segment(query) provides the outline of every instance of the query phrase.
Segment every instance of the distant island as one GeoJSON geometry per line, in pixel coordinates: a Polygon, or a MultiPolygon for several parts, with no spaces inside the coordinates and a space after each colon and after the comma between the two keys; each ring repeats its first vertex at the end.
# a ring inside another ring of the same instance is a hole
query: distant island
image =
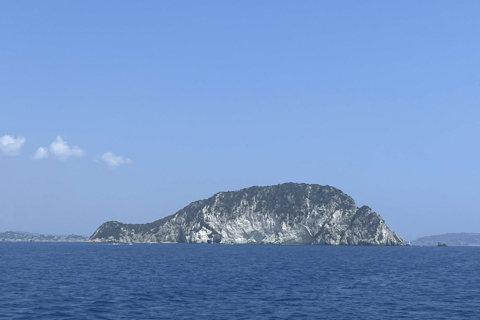
{"type": "Polygon", "coordinates": [[[337,245],[389,245],[393,246],[404,245],[403,239],[389,229],[379,214],[373,211],[367,206],[357,207],[353,199],[335,187],[313,184],[285,183],[280,185],[260,187],[256,186],[236,191],[218,193],[207,199],[193,202],[176,213],[151,223],[141,224],[129,224],[113,221],[103,223],[87,241],[92,242],[202,243],[246,244],[337,245]]]}
{"type": "Polygon", "coordinates": [[[462,232],[464,233],[450,233],[438,235],[434,235],[421,237],[415,240],[411,241],[411,245],[433,246],[437,246],[439,242],[445,244],[449,246],[480,246],[480,233],[468,233],[462,232]]]}
{"type": "Polygon", "coordinates": [[[84,242],[89,238],[79,235],[58,235],[40,234],[24,232],[18,232],[8,231],[6,232],[0,232],[0,241],[5,242],[84,242]]]}

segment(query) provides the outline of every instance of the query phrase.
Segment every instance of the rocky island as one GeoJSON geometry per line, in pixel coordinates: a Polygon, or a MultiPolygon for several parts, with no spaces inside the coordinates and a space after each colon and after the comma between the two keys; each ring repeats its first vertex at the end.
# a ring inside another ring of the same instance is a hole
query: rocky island
{"type": "Polygon", "coordinates": [[[353,199],[335,187],[311,184],[285,183],[280,185],[260,187],[255,186],[237,191],[220,192],[207,199],[193,202],[176,213],[156,221],[144,224],[129,224],[113,221],[103,223],[87,241],[92,242],[205,243],[248,244],[337,245],[387,245],[396,246],[405,244],[403,239],[389,229],[379,214],[373,211],[367,206],[357,207],[353,199]]]}

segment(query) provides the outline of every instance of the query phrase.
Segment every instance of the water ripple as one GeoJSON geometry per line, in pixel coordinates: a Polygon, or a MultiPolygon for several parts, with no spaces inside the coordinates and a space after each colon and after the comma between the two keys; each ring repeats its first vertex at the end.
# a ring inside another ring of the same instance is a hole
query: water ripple
{"type": "Polygon", "coordinates": [[[0,243],[0,319],[299,319],[476,319],[480,311],[480,247],[361,247],[242,245],[235,246],[182,244],[173,245],[169,244],[122,246],[102,244],[0,243]]]}

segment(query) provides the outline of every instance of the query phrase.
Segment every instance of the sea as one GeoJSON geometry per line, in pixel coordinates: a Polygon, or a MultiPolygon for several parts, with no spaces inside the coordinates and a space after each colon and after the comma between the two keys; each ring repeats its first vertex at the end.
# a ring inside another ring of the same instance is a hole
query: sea
{"type": "Polygon", "coordinates": [[[408,247],[241,245],[201,244],[153,244],[113,245],[109,243],[8,243],[0,243],[0,319],[424,319],[480,319],[480,247],[408,247]]]}

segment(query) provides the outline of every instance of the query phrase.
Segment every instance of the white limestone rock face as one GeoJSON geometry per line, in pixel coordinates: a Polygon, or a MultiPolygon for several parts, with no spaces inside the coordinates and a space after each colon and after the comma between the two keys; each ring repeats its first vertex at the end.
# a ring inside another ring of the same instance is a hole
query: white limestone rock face
{"type": "Polygon", "coordinates": [[[334,187],[309,184],[286,183],[278,185],[263,187],[253,187],[231,192],[220,192],[207,199],[194,202],[174,214],[148,224],[125,224],[114,221],[107,222],[100,226],[88,241],[93,242],[143,242],[206,243],[251,244],[297,244],[340,245],[404,245],[403,240],[388,228],[381,216],[366,206],[358,208],[352,198],[334,187]]]}

